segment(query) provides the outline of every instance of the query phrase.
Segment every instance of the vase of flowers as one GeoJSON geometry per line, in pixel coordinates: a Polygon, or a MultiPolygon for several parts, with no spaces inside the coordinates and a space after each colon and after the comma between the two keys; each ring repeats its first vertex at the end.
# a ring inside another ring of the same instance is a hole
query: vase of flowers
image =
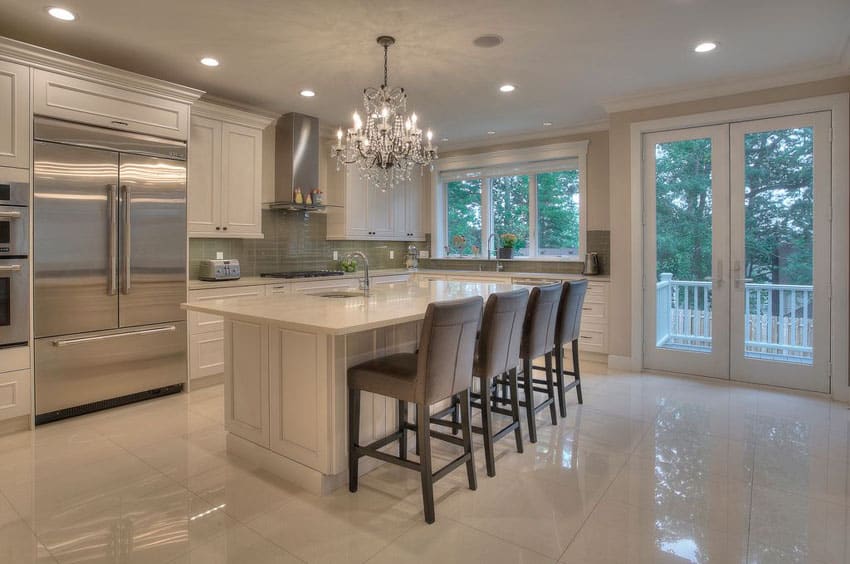
{"type": "Polygon", "coordinates": [[[512,259],[514,248],[518,241],[517,235],[510,233],[505,233],[500,236],[502,246],[499,250],[499,259],[512,259]]]}
{"type": "Polygon", "coordinates": [[[452,239],[452,243],[455,250],[458,256],[463,256],[463,251],[466,245],[466,238],[462,235],[454,235],[452,239]]]}

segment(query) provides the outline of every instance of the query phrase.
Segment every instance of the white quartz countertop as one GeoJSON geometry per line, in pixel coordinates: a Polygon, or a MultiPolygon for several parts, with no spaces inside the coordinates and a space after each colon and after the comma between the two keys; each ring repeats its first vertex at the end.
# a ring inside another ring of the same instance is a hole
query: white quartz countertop
{"type": "MultiPolygon", "coordinates": [[[[479,277],[489,279],[505,279],[506,283],[515,278],[538,278],[562,280],[569,280],[585,278],[585,276],[578,274],[521,272],[497,272],[470,270],[422,269],[412,271],[404,269],[382,269],[370,271],[370,275],[374,277],[415,274],[474,277],[479,277]]],[[[349,278],[362,278],[362,271],[347,273],[341,276],[314,278],[286,279],[252,276],[243,277],[238,280],[214,281],[190,280],[188,284],[189,290],[193,290],[264,285],[277,285],[298,282],[316,282],[349,278]]],[[[588,280],[609,281],[609,276],[591,276],[588,280]]]]}
{"type": "Polygon", "coordinates": [[[304,292],[258,297],[231,298],[194,303],[182,304],[184,309],[231,318],[277,324],[292,329],[335,335],[342,335],[415,321],[423,319],[429,303],[456,299],[472,296],[481,296],[486,300],[490,293],[509,290],[515,287],[509,284],[485,283],[470,281],[439,281],[419,281],[383,284],[373,289],[368,297],[328,298],[304,292]]]}

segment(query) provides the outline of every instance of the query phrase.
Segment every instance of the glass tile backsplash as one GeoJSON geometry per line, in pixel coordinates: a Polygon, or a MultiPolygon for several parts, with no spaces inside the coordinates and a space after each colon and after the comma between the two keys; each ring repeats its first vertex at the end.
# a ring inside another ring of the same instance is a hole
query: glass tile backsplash
{"type": "MultiPolygon", "coordinates": [[[[285,213],[280,211],[264,210],[262,215],[264,239],[189,239],[189,275],[193,280],[198,277],[200,260],[216,258],[216,252],[222,252],[225,258],[239,260],[243,276],[255,276],[265,272],[332,269],[338,269],[338,264],[332,258],[334,251],[338,251],[341,258],[345,253],[357,250],[363,250],[369,258],[371,268],[403,268],[408,242],[358,241],[326,241],[326,216],[322,214],[285,213]],[[394,251],[394,259],[389,258],[390,250],[394,251]]],[[[419,248],[425,248],[423,243],[416,243],[419,248]]]]}

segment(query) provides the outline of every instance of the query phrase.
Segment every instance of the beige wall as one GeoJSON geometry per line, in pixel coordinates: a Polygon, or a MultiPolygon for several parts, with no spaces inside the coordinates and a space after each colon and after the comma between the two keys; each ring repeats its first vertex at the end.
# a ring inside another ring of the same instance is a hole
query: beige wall
{"type": "MultiPolygon", "coordinates": [[[[609,230],[609,136],[608,131],[597,131],[573,135],[524,141],[506,144],[500,144],[445,152],[441,153],[441,157],[464,156],[493,151],[519,149],[557,143],[581,141],[588,140],[587,163],[587,230],[609,230]]],[[[429,181],[427,187],[431,186],[429,181]]]]}
{"type": "Polygon", "coordinates": [[[702,100],[616,113],[609,115],[609,145],[610,155],[609,168],[610,190],[611,267],[609,347],[611,355],[631,356],[631,321],[631,261],[640,257],[631,257],[630,162],[630,129],[632,124],[637,122],[739,108],[831,94],[850,92],[850,77],[833,79],[702,100]]]}

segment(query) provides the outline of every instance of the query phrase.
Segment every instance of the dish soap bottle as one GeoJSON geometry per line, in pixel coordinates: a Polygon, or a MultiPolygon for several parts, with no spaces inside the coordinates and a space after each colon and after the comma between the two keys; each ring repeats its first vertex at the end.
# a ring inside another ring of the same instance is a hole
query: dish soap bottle
{"type": "Polygon", "coordinates": [[[301,204],[304,202],[301,190],[300,188],[296,188],[294,196],[294,200],[296,204],[301,204]]]}

